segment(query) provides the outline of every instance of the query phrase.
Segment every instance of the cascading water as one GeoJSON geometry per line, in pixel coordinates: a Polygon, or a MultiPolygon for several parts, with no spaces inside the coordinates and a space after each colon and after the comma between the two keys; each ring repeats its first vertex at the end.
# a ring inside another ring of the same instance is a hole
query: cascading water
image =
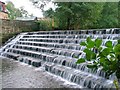
{"type": "Polygon", "coordinates": [[[114,88],[113,79],[114,75],[111,75],[109,79],[106,78],[106,73],[102,70],[101,66],[98,70],[90,70],[92,69],[86,67],[86,63],[78,64],[76,64],[77,59],[75,58],[83,58],[85,57],[85,53],[83,53],[83,51],[85,47],[83,46],[79,46],[80,42],[85,41],[87,37],[91,37],[93,39],[99,38],[104,40],[103,41],[102,45],[104,46],[106,41],[110,39],[113,43],[114,46],[119,38],[120,40],[120,29],[107,29],[105,30],[79,30],[59,31],[49,31],[35,32],[23,33],[17,36],[13,39],[9,40],[9,42],[7,42],[5,46],[3,46],[0,50],[0,55],[5,57],[17,60],[21,62],[23,62],[33,66],[38,67],[42,66],[47,71],[68,80],[68,81],[73,82],[83,87],[90,88],[114,88]]]}

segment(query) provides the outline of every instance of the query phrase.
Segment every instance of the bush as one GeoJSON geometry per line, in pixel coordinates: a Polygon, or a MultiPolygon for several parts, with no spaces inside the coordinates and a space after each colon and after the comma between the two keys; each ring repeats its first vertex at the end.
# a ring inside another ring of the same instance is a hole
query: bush
{"type": "Polygon", "coordinates": [[[102,44],[102,39],[97,39],[93,41],[89,36],[86,41],[81,43],[81,44],[79,45],[84,46],[86,47],[83,52],[86,54],[86,57],[84,58],[77,59],[79,60],[75,63],[79,64],[85,62],[91,62],[89,63],[88,63],[87,67],[90,68],[99,69],[97,68],[102,67],[102,69],[106,72],[107,76],[107,78],[112,74],[113,74],[114,72],[117,77],[117,79],[115,79],[113,83],[115,84],[117,90],[119,90],[119,86],[120,74],[120,40],[118,40],[117,44],[114,46],[113,47],[112,41],[108,41],[105,43],[105,47],[103,49],[102,44]]]}
{"type": "Polygon", "coordinates": [[[47,30],[52,30],[52,20],[42,20],[37,22],[39,25],[39,30],[45,31],[44,30],[46,31],[47,30]]]}
{"type": "Polygon", "coordinates": [[[114,73],[115,73],[118,79],[120,79],[120,40],[118,40],[118,43],[114,46],[112,45],[112,41],[108,41],[105,43],[105,47],[103,49],[102,44],[102,39],[97,39],[93,41],[89,36],[86,41],[81,43],[80,45],[84,46],[86,47],[83,52],[87,55],[86,56],[85,58],[81,58],[76,62],[78,63],[82,63],[87,61],[88,62],[93,62],[88,64],[88,66],[87,64],[88,68],[93,68],[98,69],[96,68],[102,67],[103,70],[107,73],[107,77],[114,73]]]}

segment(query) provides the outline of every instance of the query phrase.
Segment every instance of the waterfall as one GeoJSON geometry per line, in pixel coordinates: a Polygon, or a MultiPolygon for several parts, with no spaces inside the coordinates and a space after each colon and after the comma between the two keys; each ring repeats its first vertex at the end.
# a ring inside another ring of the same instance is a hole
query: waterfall
{"type": "Polygon", "coordinates": [[[4,57],[10,58],[14,60],[19,60],[17,61],[23,62],[29,65],[31,65],[37,67],[44,67],[43,69],[51,73],[61,77],[69,81],[77,84],[83,87],[88,88],[102,88],[100,89],[107,88],[114,88],[113,79],[115,76],[114,74],[109,77],[109,79],[106,78],[106,74],[102,69],[100,66],[97,70],[96,70],[88,68],[87,66],[87,62],[85,63],[80,64],[76,64],[77,58],[85,58],[85,53],[82,51],[86,48],[84,46],[80,46],[80,44],[81,42],[86,40],[87,37],[91,37],[91,39],[96,40],[94,39],[99,38],[103,40],[102,46],[104,47],[106,41],[111,40],[113,45],[116,45],[118,39],[120,39],[120,29],[118,28],[113,28],[115,29],[111,29],[91,30],[79,30],[53,31],[46,31],[34,32],[22,33],[11,39],[0,49],[0,55],[4,57]]]}

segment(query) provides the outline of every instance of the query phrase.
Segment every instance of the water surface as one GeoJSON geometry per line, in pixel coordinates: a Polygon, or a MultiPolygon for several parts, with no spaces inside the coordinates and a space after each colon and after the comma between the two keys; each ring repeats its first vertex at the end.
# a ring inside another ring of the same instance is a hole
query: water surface
{"type": "Polygon", "coordinates": [[[4,60],[2,57],[1,61],[2,59],[2,88],[77,88],[81,87],[75,84],[71,83],[70,83],[63,79],[59,77],[49,73],[45,71],[44,70],[41,66],[40,68],[33,67],[29,65],[27,65],[23,63],[8,59],[4,58],[4,60]]]}

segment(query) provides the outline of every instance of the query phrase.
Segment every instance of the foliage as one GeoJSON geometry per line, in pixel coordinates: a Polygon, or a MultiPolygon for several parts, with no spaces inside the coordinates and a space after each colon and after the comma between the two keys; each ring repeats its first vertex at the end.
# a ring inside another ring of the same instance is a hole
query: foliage
{"type": "Polygon", "coordinates": [[[37,22],[39,25],[39,30],[52,30],[52,20],[50,19],[48,20],[41,20],[37,22]]]}
{"type": "Polygon", "coordinates": [[[120,0],[118,3],[118,27],[120,27],[120,0]]]}
{"type": "Polygon", "coordinates": [[[6,7],[8,11],[8,12],[9,19],[16,19],[18,17],[23,17],[34,16],[31,14],[30,16],[26,10],[24,10],[24,7],[20,7],[19,9],[17,8],[15,8],[14,4],[10,1],[8,1],[6,7]]]}
{"type": "Polygon", "coordinates": [[[20,11],[22,15],[22,17],[34,16],[31,14],[30,16],[26,10],[24,10],[24,7],[20,7],[20,11]]]}
{"type": "Polygon", "coordinates": [[[56,18],[59,24],[59,26],[57,27],[64,29],[81,29],[98,28],[108,28],[119,27],[118,22],[118,3],[116,2],[100,2],[102,3],[92,2],[91,3],[85,2],[58,2],[54,4],[57,6],[57,7],[54,12],[50,12],[53,10],[50,9],[46,11],[44,11],[48,16],[46,17],[51,17],[51,15],[53,16],[54,14],[54,18],[56,18]]]}
{"type": "Polygon", "coordinates": [[[85,58],[81,58],[76,62],[78,63],[82,63],[88,61],[92,62],[87,65],[90,68],[96,68],[96,69],[100,67],[102,67],[103,70],[108,74],[107,76],[111,75],[112,73],[116,73],[117,78],[120,79],[120,72],[119,74],[120,70],[120,40],[118,40],[118,43],[114,46],[113,47],[112,41],[108,41],[105,43],[105,47],[102,46],[103,43],[102,40],[97,38],[98,39],[92,40],[89,36],[86,41],[81,43],[81,44],[79,45],[84,46],[86,47],[83,52],[87,55],[86,56],[85,58]]]}
{"type": "Polygon", "coordinates": [[[55,19],[58,24],[58,28],[61,29],[81,29],[98,28],[114,28],[119,27],[119,18],[120,18],[118,14],[119,14],[119,6],[118,2],[54,2],[54,4],[56,7],[54,11],[52,9],[46,10],[44,12],[44,7],[46,6],[48,2],[51,2],[51,0],[30,0],[33,4],[34,5],[39,8],[43,11],[45,17],[47,17],[51,18],[51,16],[55,18],[55,19]]]}
{"type": "Polygon", "coordinates": [[[54,10],[51,8],[43,12],[43,15],[46,17],[53,18],[54,16],[54,10]]]}
{"type": "Polygon", "coordinates": [[[42,10],[43,12],[44,10],[44,8],[46,5],[47,4],[52,1],[50,0],[30,0],[33,4],[34,6],[42,10]]]}
{"type": "Polygon", "coordinates": [[[101,16],[100,20],[99,21],[100,28],[106,28],[106,24],[107,26],[108,27],[118,27],[119,25],[118,26],[119,21],[118,23],[119,18],[118,11],[119,5],[118,7],[118,2],[111,2],[113,3],[106,2],[104,6],[103,5],[103,9],[101,13],[102,13],[101,16]]]}
{"type": "Polygon", "coordinates": [[[17,17],[21,17],[22,15],[21,11],[19,9],[15,8],[14,4],[13,3],[9,1],[6,6],[6,7],[8,11],[8,15],[10,19],[15,19],[17,17]]]}

